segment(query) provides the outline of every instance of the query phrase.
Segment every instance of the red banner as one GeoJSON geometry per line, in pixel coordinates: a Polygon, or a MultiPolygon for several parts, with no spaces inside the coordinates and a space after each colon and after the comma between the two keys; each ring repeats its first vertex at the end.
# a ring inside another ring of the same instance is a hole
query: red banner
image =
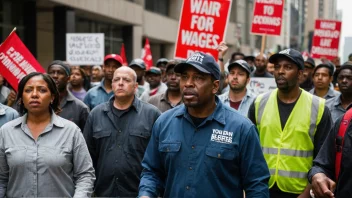
{"type": "Polygon", "coordinates": [[[275,1],[269,0],[271,1],[265,0],[255,0],[253,15],[251,31],[251,33],[256,34],[262,34],[279,36],[281,33],[282,19],[284,4],[284,0],[273,0],[275,1]]]}
{"type": "Polygon", "coordinates": [[[342,25],[341,21],[327,20],[325,20],[317,19],[315,23],[315,27],[311,52],[312,57],[315,58],[327,58],[328,60],[332,60],[336,57],[338,57],[338,53],[339,43],[341,31],[341,25],[342,25]]]}
{"type": "Polygon", "coordinates": [[[32,72],[40,72],[44,73],[45,71],[29,51],[20,39],[15,32],[12,32],[0,47],[0,72],[2,76],[6,79],[16,92],[17,92],[19,82],[23,77],[32,72]]]}
{"type": "Polygon", "coordinates": [[[215,58],[217,59],[218,55],[217,49],[220,42],[224,40],[230,8],[231,8],[231,0],[184,0],[181,12],[178,34],[175,50],[175,58],[181,59],[185,59],[195,52],[197,51],[211,54],[215,58]]]}
{"type": "Polygon", "coordinates": [[[146,38],[145,44],[143,52],[142,58],[145,63],[146,67],[146,70],[148,70],[153,66],[152,55],[150,46],[149,41],[149,40],[150,39],[146,38]]]}

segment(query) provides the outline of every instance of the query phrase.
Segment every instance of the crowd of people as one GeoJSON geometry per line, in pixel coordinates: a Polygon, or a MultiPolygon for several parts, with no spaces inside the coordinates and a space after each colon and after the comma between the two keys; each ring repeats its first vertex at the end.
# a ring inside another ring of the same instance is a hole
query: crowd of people
{"type": "Polygon", "coordinates": [[[322,59],[318,65],[312,57],[304,59],[300,52],[293,49],[286,49],[271,55],[261,53],[256,56],[247,56],[239,52],[233,53],[228,61],[223,60],[229,49],[223,41],[218,48],[218,61],[211,55],[200,52],[193,53],[186,61],[161,58],[149,70],[142,59],[133,59],[128,66],[123,66],[123,59],[117,54],[106,54],[103,66],[73,66],[63,60],[56,60],[48,65],[46,74],[34,72],[20,80],[17,93],[8,87],[5,78],[0,75],[0,197],[221,197],[346,197],[352,197],[352,181],[349,170],[352,166],[351,153],[352,138],[349,114],[352,101],[352,61],[340,65],[338,59],[331,61],[322,59]],[[273,91],[257,95],[246,88],[251,78],[274,78],[277,86],[273,91]]]}

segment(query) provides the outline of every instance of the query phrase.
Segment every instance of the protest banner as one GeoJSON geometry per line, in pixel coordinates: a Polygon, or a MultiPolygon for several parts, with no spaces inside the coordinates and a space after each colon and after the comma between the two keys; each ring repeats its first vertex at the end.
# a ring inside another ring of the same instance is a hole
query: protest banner
{"type": "Polygon", "coordinates": [[[275,81],[275,78],[265,78],[254,77],[250,78],[250,81],[247,86],[247,89],[253,93],[255,95],[257,95],[271,91],[277,88],[277,85],[275,81]]]}
{"type": "Polygon", "coordinates": [[[39,72],[44,73],[45,69],[41,66],[26,47],[18,36],[15,31],[12,31],[5,41],[1,44],[0,49],[0,71],[1,75],[5,78],[16,92],[17,92],[19,82],[22,78],[30,73],[35,72],[39,72]]]}
{"type": "Polygon", "coordinates": [[[217,59],[218,55],[217,49],[220,42],[224,40],[232,1],[230,0],[184,0],[181,12],[178,34],[175,47],[175,58],[180,59],[185,59],[196,51],[210,54],[217,59]]]}
{"type": "Polygon", "coordinates": [[[284,0],[255,0],[254,5],[252,24],[251,29],[251,33],[255,34],[270,35],[280,36],[281,33],[282,19],[284,4],[284,0]]]}
{"type": "Polygon", "coordinates": [[[311,50],[311,54],[313,58],[326,58],[329,60],[333,60],[334,58],[338,56],[338,52],[341,30],[341,25],[342,25],[341,21],[328,20],[324,20],[318,19],[315,22],[315,28],[313,38],[313,42],[311,50]]]}
{"type": "Polygon", "coordinates": [[[74,65],[103,65],[105,47],[104,42],[104,33],[66,33],[66,60],[69,64],[74,65]]]}

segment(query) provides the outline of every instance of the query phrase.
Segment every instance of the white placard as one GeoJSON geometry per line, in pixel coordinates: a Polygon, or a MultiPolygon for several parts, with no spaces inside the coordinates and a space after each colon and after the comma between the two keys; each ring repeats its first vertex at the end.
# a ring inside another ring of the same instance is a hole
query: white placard
{"type": "Polygon", "coordinates": [[[104,33],[66,33],[66,60],[69,64],[74,65],[102,65],[103,63],[105,45],[104,44],[104,33]]]}
{"type": "Polygon", "coordinates": [[[256,95],[260,95],[259,94],[268,92],[273,90],[277,88],[277,85],[275,81],[275,78],[260,78],[252,77],[251,76],[250,81],[247,86],[247,89],[251,91],[256,95]]]}

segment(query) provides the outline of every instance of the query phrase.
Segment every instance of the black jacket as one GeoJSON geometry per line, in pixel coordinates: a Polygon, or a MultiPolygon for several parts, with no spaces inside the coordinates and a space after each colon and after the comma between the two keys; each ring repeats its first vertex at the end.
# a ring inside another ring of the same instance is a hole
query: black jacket
{"type": "MultiPolygon", "coordinates": [[[[336,121],[334,126],[330,132],[317,156],[314,160],[312,169],[308,172],[308,178],[310,182],[313,176],[318,173],[323,173],[336,182],[335,173],[335,161],[336,155],[335,138],[338,133],[342,117],[341,117],[336,121]]],[[[352,136],[352,123],[350,123],[345,134],[344,139],[344,144],[342,150],[342,157],[339,177],[337,183],[336,189],[334,193],[336,198],[352,198],[352,136]]]]}

